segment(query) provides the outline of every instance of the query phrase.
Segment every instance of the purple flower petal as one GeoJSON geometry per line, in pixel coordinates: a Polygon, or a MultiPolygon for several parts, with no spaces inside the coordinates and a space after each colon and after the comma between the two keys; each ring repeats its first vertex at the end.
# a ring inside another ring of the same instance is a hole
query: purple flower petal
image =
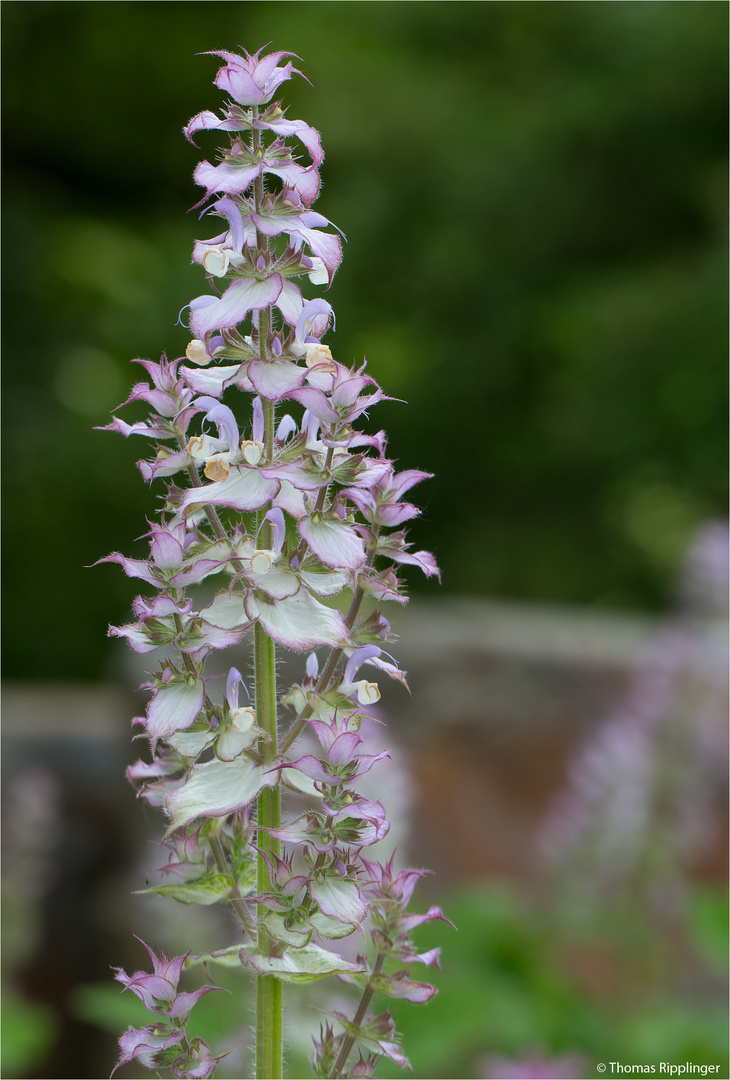
{"type": "Polygon", "coordinates": [[[192,136],[202,130],[240,131],[247,130],[251,125],[245,121],[229,115],[221,118],[209,110],[205,110],[193,117],[182,130],[189,142],[196,145],[192,136]]]}
{"type": "Polygon", "coordinates": [[[332,765],[337,766],[348,764],[354,756],[358,746],[362,743],[362,739],[355,732],[345,732],[336,737],[330,747],[328,753],[329,760],[332,765]]]}
{"type": "Polygon", "coordinates": [[[242,466],[232,466],[228,478],[197,488],[191,488],[187,490],[181,504],[181,510],[186,511],[193,507],[207,504],[228,506],[241,511],[248,511],[257,509],[264,505],[276,495],[280,483],[275,479],[266,477],[259,469],[242,466]]]}
{"type": "Polygon", "coordinates": [[[367,908],[361,898],[357,885],[353,882],[331,876],[326,876],[323,881],[311,880],[308,887],[310,894],[324,914],[335,918],[342,922],[358,926],[367,915],[367,908]]]}
{"type": "Polygon", "coordinates": [[[251,361],[248,366],[247,373],[250,380],[257,392],[267,399],[278,400],[301,386],[307,374],[307,370],[285,360],[267,362],[261,361],[251,361]]]}
{"type": "Polygon", "coordinates": [[[221,988],[210,985],[204,985],[195,991],[182,993],[176,995],[167,1014],[171,1017],[184,1025],[186,1022],[193,1007],[204,994],[221,988]]]}
{"type": "Polygon", "coordinates": [[[272,165],[264,161],[264,171],[277,176],[289,187],[295,190],[307,207],[318,197],[321,180],[318,170],[314,166],[306,168],[293,163],[285,163],[278,165],[272,165]]]}
{"type": "Polygon", "coordinates": [[[238,688],[239,684],[243,683],[243,678],[240,673],[235,667],[230,667],[228,675],[226,689],[226,699],[231,710],[238,709],[238,688]]]}
{"type": "Polygon", "coordinates": [[[312,254],[317,257],[321,258],[327,270],[330,284],[336,270],[340,264],[343,256],[341,240],[338,236],[312,229],[302,227],[293,230],[293,235],[301,238],[309,247],[312,254]]]}
{"type": "Polygon", "coordinates": [[[271,523],[273,536],[272,539],[272,550],[280,554],[286,535],[286,526],[283,512],[278,508],[274,508],[266,513],[264,520],[271,523]]]}
{"type": "Polygon", "coordinates": [[[190,464],[189,452],[185,449],[175,453],[158,452],[158,458],[151,462],[142,460],[137,463],[144,480],[149,483],[157,477],[163,477],[173,475],[190,464]]]}
{"type": "Polygon", "coordinates": [[[202,409],[208,409],[205,419],[215,424],[218,429],[220,438],[226,441],[229,452],[235,452],[238,448],[240,436],[235,416],[229,407],[219,402],[214,398],[204,396],[196,400],[195,405],[202,409]]]}
{"type": "Polygon", "coordinates": [[[296,326],[298,320],[301,314],[303,307],[303,301],[300,289],[292,282],[285,279],[283,283],[281,292],[275,304],[279,309],[286,323],[291,326],[296,326]]]}
{"type": "Polygon", "coordinates": [[[406,969],[391,975],[378,974],[371,977],[371,984],[376,991],[394,998],[404,998],[413,1003],[420,1004],[428,1002],[437,992],[436,988],[430,984],[413,981],[409,978],[406,969]]]}
{"type": "Polygon", "coordinates": [[[98,565],[102,563],[112,562],[120,564],[127,576],[140,579],[160,589],[161,583],[158,573],[156,575],[155,568],[146,560],[130,559],[116,552],[108,556],[96,561],[92,566],[98,565]]]}
{"type": "MultiPolygon", "coordinates": [[[[282,481],[287,481],[295,487],[304,491],[315,491],[328,483],[328,479],[323,478],[319,470],[295,461],[287,464],[278,463],[273,465],[260,467],[260,472],[265,476],[282,481]]],[[[292,513],[292,517],[301,517],[301,513],[292,513]]],[[[285,505],[276,503],[285,510],[289,510],[285,505]]]]}
{"type": "Polygon", "coordinates": [[[216,166],[204,159],[196,168],[194,172],[194,179],[197,184],[206,188],[206,199],[215,192],[226,194],[242,194],[252,182],[262,171],[262,163],[249,166],[240,165],[224,162],[216,166]]]}
{"type": "Polygon", "coordinates": [[[296,595],[275,602],[263,597],[256,598],[251,594],[247,595],[245,602],[246,610],[251,619],[259,619],[270,637],[282,645],[295,651],[310,651],[320,645],[330,645],[336,647],[346,647],[349,642],[347,629],[340,612],[321,604],[302,587],[296,595]]]}
{"type": "Polygon", "coordinates": [[[118,637],[125,637],[133,651],[141,655],[154,651],[159,645],[151,641],[149,635],[137,624],[127,624],[122,626],[109,626],[108,632],[109,636],[118,637]]]}
{"type": "Polygon", "coordinates": [[[223,629],[201,620],[195,627],[193,632],[184,634],[176,639],[176,643],[182,652],[192,654],[198,653],[202,649],[223,649],[239,643],[248,626],[233,630],[223,629]]]}
{"type": "Polygon", "coordinates": [[[397,526],[420,515],[421,511],[415,506],[409,503],[382,504],[378,509],[374,518],[376,523],[384,526],[390,528],[397,526]]]}
{"type": "Polygon", "coordinates": [[[433,474],[413,469],[415,470],[406,470],[397,474],[394,478],[388,494],[398,500],[413,486],[427,479],[432,478],[433,474]]]}
{"type": "Polygon", "coordinates": [[[167,834],[188,824],[198,817],[221,817],[240,809],[252,802],[264,786],[272,786],[275,781],[274,775],[253,764],[244,754],[229,762],[216,759],[193,766],[186,782],[166,799],[167,810],[172,822],[167,834]]]}
{"type": "Polygon", "coordinates": [[[320,166],[324,156],[321,146],[321,140],[318,132],[301,120],[289,120],[282,118],[278,120],[266,122],[260,121],[259,126],[273,131],[278,135],[285,138],[291,135],[297,136],[311,154],[313,165],[320,166]]]}
{"type": "Polygon", "coordinates": [[[420,568],[427,577],[433,576],[437,576],[440,582],[440,572],[434,556],[430,553],[426,551],[420,551],[410,554],[403,552],[388,552],[388,556],[396,562],[416,566],[420,568]]]}
{"type": "Polygon", "coordinates": [[[277,273],[261,281],[253,279],[240,279],[233,281],[224,294],[219,298],[208,295],[201,296],[192,301],[190,305],[191,312],[190,323],[191,329],[197,338],[202,339],[214,330],[228,329],[243,321],[251,310],[257,310],[273,304],[281,293],[282,279],[277,273]]]}
{"type": "Polygon", "coordinates": [[[269,54],[260,59],[260,50],[256,53],[239,55],[225,51],[211,51],[207,54],[218,56],[226,61],[226,65],[217,72],[214,81],[218,87],[228,93],[239,104],[244,106],[263,104],[269,101],[283,81],[287,81],[296,70],[290,62],[281,67],[278,66],[280,59],[294,54],[282,51],[269,54]]]}
{"type": "Polygon", "coordinates": [[[163,570],[171,570],[181,566],[183,559],[183,551],[181,543],[173,536],[169,530],[154,527],[151,534],[150,549],[151,557],[156,566],[163,570]]]}
{"type": "Polygon", "coordinates": [[[181,367],[181,373],[187,385],[197,394],[220,398],[225,388],[236,383],[244,390],[251,391],[252,387],[245,374],[242,374],[242,365],[233,365],[204,370],[181,367]]]}
{"type": "Polygon", "coordinates": [[[129,1028],[119,1039],[121,1054],[120,1059],[115,1068],[136,1058],[142,1065],[151,1070],[155,1070],[157,1054],[161,1051],[181,1042],[185,1034],[184,1030],[180,1029],[171,1030],[165,1025],[153,1025],[140,1029],[129,1028]]]}
{"type": "Polygon", "coordinates": [[[331,406],[325,393],[311,386],[304,386],[289,392],[286,396],[299,402],[322,422],[333,423],[340,419],[339,413],[331,406]]]}
{"type": "Polygon", "coordinates": [[[319,515],[301,518],[297,525],[299,533],[323,564],[333,569],[345,569],[354,570],[365,563],[366,557],[363,541],[353,528],[335,519],[319,515]]]}
{"type": "Polygon", "coordinates": [[[285,763],[281,768],[293,768],[307,776],[311,779],[324,783],[332,783],[332,770],[327,768],[321,760],[312,755],[304,755],[303,757],[293,762],[285,763]]]}
{"type": "Polygon", "coordinates": [[[163,738],[191,726],[202,709],[205,693],[205,685],[203,679],[190,677],[177,679],[156,690],[153,698],[148,705],[146,727],[151,739],[163,738]]]}
{"type": "Polygon", "coordinates": [[[211,210],[228,219],[230,242],[232,250],[240,254],[245,240],[245,228],[241,212],[236,203],[229,199],[224,198],[213,204],[211,210]]]}
{"type": "Polygon", "coordinates": [[[345,671],[344,680],[345,683],[352,683],[359,666],[375,657],[379,657],[382,651],[378,646],[372,645],[367,645],[355,650],[349,660],[345,671]]]}
{"type": "Polygon", "coordinates": [[[333,314],[331,305],[325,300],[319,298],[305,303],[296,324],[295,338],[297,342],[303,343],[309,338],[321,338],[326,331],[329,321],[333,314]]]}

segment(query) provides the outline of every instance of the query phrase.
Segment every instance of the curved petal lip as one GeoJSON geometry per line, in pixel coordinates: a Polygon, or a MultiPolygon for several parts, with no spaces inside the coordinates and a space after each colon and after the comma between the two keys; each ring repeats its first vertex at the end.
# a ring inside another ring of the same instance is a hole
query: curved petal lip
{"type": "Polygon", "coordinates": [[[244,320],[250,311],[269,306],[277,300],[282,288],[282,279],[277,273],[263,280],[249,279],[240,279],[232,283],[220,298],[208,295],[199,296],[191,302],[190,328],[198,339],[203,339],[214,330],[230,329],[244,320]]]}

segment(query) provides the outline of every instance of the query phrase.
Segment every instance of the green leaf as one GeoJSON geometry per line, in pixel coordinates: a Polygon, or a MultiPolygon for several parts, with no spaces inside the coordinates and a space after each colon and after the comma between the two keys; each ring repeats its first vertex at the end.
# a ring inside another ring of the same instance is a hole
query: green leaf
{"type": "Polygon", "coordinates": [[[235,944],[224,949],[218,950],[208,953],[189,956],[185,963],[185,968],[190,968],[203,964],[214,963],[227,968],[236,968],[240,967],[242,962],[239,955],[242,948],[242,944],[235,944]]]}
{"type": "Polygon", "coordinates": [[[283,981],[295,984],[305,984],[334,974],[359,974],[366,970],[363,966],[346,961],[341,957],[317,946],[311,944],[299,949],[288,949],[282,956],[270,956],[259,953],[253,945],[244,945],[241,950],[242,956],[259,974],[275,976],[283,981]]]}
{"type": "Polygon", "coordinates": [[[137,895],[155,893],[166,897],[170,897],[184,904],[198,904],[207,906],[215,903],[229,896],[234,886],[233,876],[221,874],[211,874],[192,882],[171,883],[136,891],[137,895]]]}

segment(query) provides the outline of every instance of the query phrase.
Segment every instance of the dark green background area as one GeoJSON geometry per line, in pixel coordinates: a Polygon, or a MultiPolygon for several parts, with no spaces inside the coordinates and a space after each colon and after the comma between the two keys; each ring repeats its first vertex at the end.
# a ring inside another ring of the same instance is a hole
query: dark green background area
{"type": "Polygon", "coordinates": [[[83,568],[114,549],[131,552],[156,504],[134,467],[146,444],[94,431],[140,376],[128,359],[182,354],[189,335],[175,322],[181,308],[208,287],[190,260],[191,240],[209,233],[187,209],[199,198],[190,176],[199,156],[212,156],[215,136],[202,134],[199,155],[180,134],[190,116],[223,100],[211,83],[217,61],[194,55],[208,49],[265,46],[298,52],[308,78],[283,87],[290,114],[320,129],[326,153],[319,209],[348,235],[345,259],[328,296],[337,312],[334,354],[346,364],[367,354],[371,372],[390,394],[410,403],[379,405],[370,422],[391,432],[389,450],[404,466],[432,470],[437,477],[416,492],[425,514],[411,531],[417,546],[436,551],[447,592],[633,608],[663,608],[685,545],[699,522],[725,512],[726,214],[726,5],[713,2],[234,2],[6,2],[2,6],[4,66],[5,677],[99,678],[111,663],[105,625],[125,620],[134,588],[115,567],[83,568]]]}

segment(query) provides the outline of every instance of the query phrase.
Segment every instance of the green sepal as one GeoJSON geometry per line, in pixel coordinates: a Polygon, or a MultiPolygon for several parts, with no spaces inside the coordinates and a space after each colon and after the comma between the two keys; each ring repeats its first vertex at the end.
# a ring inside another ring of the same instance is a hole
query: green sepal
{"type": "Polygon", "coordinates": [[[332,916],[328,916],[319,911],[315,911],[310,917],[309,921],[312,926],[320,936],[330,939],[340,939],[349,936],[355,931],[356,927],[349,923],[344,923],[332,916]]]}
{"type": "Polygon", "coordinates": [[[332,479],[346,487],[353,484],[357,479],[363,468],[364,454],[350,454],[347,459],[341,461],[332,468],[332,479]]]}
{"type": "Polygon", "coordinates": [[[264,924],[271,937],[289,946],[296,948],[307,946],[311,939],[313,931],[309,925],[303,930],[294,931],[286,927],[285,923],[288,916],[277,912],[269,911],[264,918],[264,924]]]}
{"type": "Polygon", "coordinates": [[[388,632],[388,624],[384,619],[380,610],[374,610],[369,617],[356,625],[351,632],[352,637],[359,647],[369,644],[374,644],[382,648],[384,641],[394,641],[394,635],[388,632]]]}

